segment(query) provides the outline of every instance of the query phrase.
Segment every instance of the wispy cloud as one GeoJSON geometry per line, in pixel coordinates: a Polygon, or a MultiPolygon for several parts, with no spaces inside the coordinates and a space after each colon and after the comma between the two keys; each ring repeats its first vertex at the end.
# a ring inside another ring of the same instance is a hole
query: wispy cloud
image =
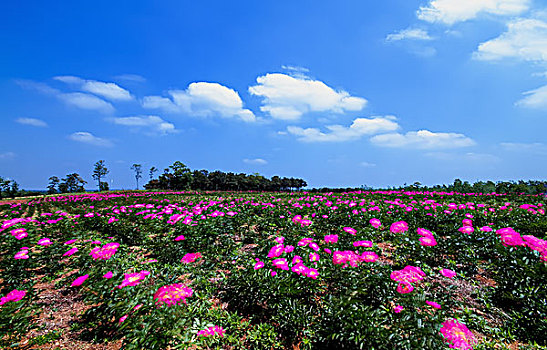
{"type": "Polygon", "coordinates": [[[176,133],[177,131],[174,124],[167,122],[158,116],[148,115],[150,116],[136,116],[126,117],[112,118],[111,120],[114,124],[121,125],[138,129],[143,131],[148,134],[158,134],[163,135],[171,133],[176,133]]]}
{"type": "Polygon", "coordinates": [[[438,22],[450,25],[475,18],[482,14],[487,14],[505,16],[512,16],[521,14],[529,9],[531,0],[431,0],[427,6],[420,7],[417,13],[419,19],[429,22],[438,22]]]}
{"type": "Polygon", "coordinates": [[[248,109],[243,109],[243,102],[236,91],[227,87],[217,83],[201,82],[197,82],[189,85],[186,90],[172,90],[168,91],[170,98],[158,96],[148,96],[144,98],[142,104],[144,108],[161,109],[170,113],[177,113],[201,117],[216,116],[240,119],[247,122],[255,122],[256,118],[253,112],[248,109]]]}
{"type": "Polygon", "coordinates": [[[371,142],[376,145],[384,147],[395,148],[433,149],[445,148],[455,148],[466,147],[475,145],[475,142],[470,138],[462,134],[454,133],[437,133],[425,130],[407,132],[406,134],[394,133],[378,135],[372,137],[371,142]]]}
{"type": "Polygon", "coordinates": [[[340,125],[330,125],[325,127],[329,132],[326,133],[317,128],[303,128],[295,126],[287,126],[287,132],[298,137],[298,140],[304,142],[340,142],[354,140],[366,135],[371,135],[383,132],[387,132],[397,130],[399,127],[398,123],[394,121],[396,117],[390,116],[385,117],[361,118],[356,118],[351,125],[347,127],[340,125]]]}
{"type": "Polygon", "coordinates": [[[542,109],[547,109],[547,85],[522,93],[526,96],[520,100],[516,102],[516,105],[529,108],[542,109]]]}
{"type": "Polygon", "coordinates": [[[43,94],[53,96],[64,102],[65,104],[82,109],[97,111],[103,113],[111,113],[115,110],[114,106],[110,103],[94,95],[85,93],[77,92],[65,93],[48,85],[43,83],[25,80],[18,80],[17,83],[22,87],[29,89],[35,90],[43,94]]]}
{"type": "Polygon", "coordinates": [[[79,89],[100,96],[109,100],[116,101],[127,101],[135,99],[127,90],[114,83],[103,82],[94,80],[88,80],[84,79],[74,76],[57,76],[53,79],[69,84],[77,85],[79,89]]]}
{"type": "Polygon", "coordinates": [[[46,127],[48,126],[46,122],[42,120],[35,118],[17,118],[15,121],[20,124],[33,126],[36,127],[46,127]]]}
{"type": "Polygon", "coordinates": [[[81,132],[76,132],[68,136],[68,138],[74,141],[95,146],[108,147],[110,147],[114,144],[109,140],[95,136],[92,134],[88,132],[80,131],[81,132]]]}
{"type": "Polygon", "coordinates": [[[387,35],[386,40],[388,42],[406,40],[416,40],[429,41],[433,39],[428,33],[427,31],[419,28],[407,28],[398,32],[387,35]]]}
{"type": "Polygon", "coordinates": [[[372,163],[364,161],[358,164],[360,165],[360,166],[368,168],[372,167],[376,167],[376,164],[374,163],[372,163]]]}
{"type": "Polygon", "coordinates": [[[12,159],[17,155],[13,152],[9,151],[5,152],[1,152],[0,155],[0,160],[3,160],[12,159]]]}
{"type": "Polygon", "coordinates": [[[341,90],[337,91],[328,86],[322,81],[315,80],[278,73],[264,75],[257,78],[257,85],[249,87],[249,92],[253,95],[258,96],[263,98],[261,110],[276,119],[287,120],[298,120],[303,114],[311,112],[325,112],[342,113],[346,111],[359,111],[363,109],[367,102],[364,98],[351,96],[349,93],[341,90]]]}
{"type": "Polygon", "coordinates": [[[269,163],[265,160],[261,158],[257,158],[251,159],[246,158],[242,160],[244,161],[243,162],[247,164],[256,165],[265,165],[269,163]]]}
{"type": "Polygon", "coordinates": [[[142,76],[135,74],[121,74],[123,75],[118,75],[114,77],[114,79],[119,80],[131,82],[141,83],[146,82],[146,78],[145,78],[142,76]]]}
{"type": "Polygon", "coordinates": [[[533,143],[521,143],[507,142],[503,142],[499,145],[507,151],[516,152],[539,154],[543,155],[547,153],[547,144],[537,142],[533,143]]]}

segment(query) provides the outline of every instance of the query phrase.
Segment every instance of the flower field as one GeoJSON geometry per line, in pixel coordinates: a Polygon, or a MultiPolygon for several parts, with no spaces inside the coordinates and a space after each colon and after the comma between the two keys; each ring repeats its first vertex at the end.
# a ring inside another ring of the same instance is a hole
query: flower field
{"type": "Polygon", "coordinates": [[[380,191],[340,193],[129,192],[42,197],[19,203],[0,203],[0,348],[61,349],[70,342],[105,345],[109,348],[156,349],[547,349],[547,225],[545,196],[380,191]],[[62,299],[75,306],[67,329],[56,328],[56,304],[62,299]]]}

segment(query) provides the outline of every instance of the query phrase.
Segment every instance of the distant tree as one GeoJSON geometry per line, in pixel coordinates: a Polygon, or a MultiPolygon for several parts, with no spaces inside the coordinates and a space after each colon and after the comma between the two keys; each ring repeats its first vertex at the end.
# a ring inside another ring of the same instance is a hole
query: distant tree
{"type": "Polygon", "coordinates": [[[98,182],[98,188],[100,192],[101,190],[101,178],[105,177],[109,172],[105,165],[105,161],[104,160],[100,160],[96,162],[94,166],[94,170],[92,175],[93,179],[97,180],[98,182]]]}
{"type": "Polygon", "coordinates": [[[101,182],[100,185],[99,191],[109,191],[109,187],[108,182],[101,182]]]}
{"type": "Polygon", "coordinates": [[[81,178],[81,176],[77,173],[73,173],[67,175],[58,186],[60,192],[64,193],[83,192],[85,191],[84,186],[87,182],[81,178]]]}
{"type": "Polygon", "coordinates": [[[48,189],[48,194],[53,194],[58,192],[58,187],[60,183],[60,179],[56,176],[51,176],[49,179],[49,183],[47,187],[48,189]]]}
{"type": "Polygon", "coordinates": [[[142,178],[142,165],[140,164],[133,164],[131,167],[131,168],[135,173],[136,182],[137,186],[137,191],[139,188],[139,179],[142,178]]]}
{"type": "Polygon", "coordinates": [[[153,178],[154,173],[158,171],[158,169],[156,167],[152,166],[149,171],[149,176],[151,181],[153,178]]]}

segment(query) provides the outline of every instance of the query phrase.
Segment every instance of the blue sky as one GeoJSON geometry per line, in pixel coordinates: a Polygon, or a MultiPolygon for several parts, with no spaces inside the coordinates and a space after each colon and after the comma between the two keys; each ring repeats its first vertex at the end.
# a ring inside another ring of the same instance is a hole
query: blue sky
{"type": "Polygon", "coordinates": [[[87,189],[97,188],[91,177],[94,162],[104,159],[110,172],[107,178],[112,188],[134,188],[132,163],[163,169],[178,159],[193,169],[219,170],[305,178],[310,186],[391,186],[418,181],[424,184],[451,183],[456,177],[467,181],[490,180],[546,179],[547,163],[547,4],[537,0],[257,1],[210,1],[180,1],[8,2],[0,10],[0,120],[0,177],[15,179],[25,189],[45,189],[49,176],[79,172],[88,183],[87,189]]]}

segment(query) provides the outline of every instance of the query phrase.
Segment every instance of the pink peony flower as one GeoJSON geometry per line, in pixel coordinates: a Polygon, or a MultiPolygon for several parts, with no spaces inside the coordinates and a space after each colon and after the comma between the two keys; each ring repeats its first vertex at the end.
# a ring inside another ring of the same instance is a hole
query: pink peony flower
{"type": "Polygon", "coordinates": [[[267,256],[269,258],[274,258],[278,257],[282,255],[284,251],[284,247],[282,244],[278,244],[271,248],[267,256]]]}
{"type": "Polygon", "coordinates": [[[368,251],[364,251],[361,256],[361,260],[365,262],[374,262],[379,258],[377,254],[374,252],[368,251]]]}
{"type": "Polygon", "coordinates": [[[113,273],[114,272],[111,271],[107,272],[107,273],[103,275],[103,278],[109,279],[113,277],[113,273]]]}
{"type": "Polygon", "coordinates": [[[441,271],[440,269],[440,274],[444,276],[444,277],[451,278],[455,276],[456,276],[456,272],[452,270],[448,269],[442,269],[441,271]]]}
{"type": "Polygon", "coordinates": [[[284,258],[279,258],[272,261],[272,265],[273,265],[278,268],[284,270],[289,270],[288,263],[286,259],[284,258]]]}
{"type": "Polygon", "coordinates": [[[181,236],[177,236],[174,240],[175,241],[180,241],[185,240],[185,236],[183,235],[179,235],[181,236]]]}
{"type": "Polygon", "coordinates": [[[443,322],[441,327],[440,332],[444,337],[446,342],[449,343],[450,348],[464,350],[472,350],[473,345],[477,344],[477,340],[474,336],[464,324],[460,323],[456,320],[453,319],[443,322]]]}
{"type": "Polygon", "coordinates": [[[434,246],[438,244],[433,236],[429,236],[427,237],[421,237],[420,236],[419,241],[422,246],[434,246]]]}
{"type": "Polygon", "coordinates": [[[97,247],[91,250],[90,254],[93,258],[95,260],[107,260],[111,258],[117,251],[117,250],[120,245],[119,243],[108,243],[101,247],[97,247]]]}
{"type": "Polygon", "coordinates": [[[395,305],[393,308],[394,313],[400,313],[404,308],[403,306],[399,305],[395,305]]]}
{"type": "Polygon", "coordinates": [[[182,303],[186,304],[188,302],[185,300],[193,295],[193,290],[185,285],[181,284],[173,284],[160,287],[156,292],[153,297],[156,301],[156,305],[160,306],[164,305],[171,306],[182,303]]]}
{"type": "Polygon", "coordinates": [[[263,267],[264,267],[264,263],[262,261],[258,261],[254,266],[254,270],[257,270],[263,267]]]}
{"type": "Polygon", "coordinates": [[[28,233],[27,233],[25,228],[17,228],[19,229],[14,229],[9,232],[17,239],[20,240],[28,236],[28,233]]]}
{"type": "Polygon", "coordinates": [[[20,290],[14,289],[3,297],[0,298],[0,305],[2,305],[8,302],[14,302],[22,300],[22,299],[26,294],[26,290],[20,290]]]}
{"type": "Polygon", "coordinates": [[[28,250],[24,249],[22,249],[14,255],[14,259],[27,259],[29,258],[28,254],[28,250]]]}
{"type": "Polygon", "coordinates": [[[364,240],[362,241],[357,241],[353,242],[353,246],[356,247],[364,247],[369,248],[373,246],[373,242],[372,241],[368,241],[364,240]]]}
{"type": "Polygon", "coordinates": [[[151,273],[148,271],[140,271],[142,272],[124,274],[124,279],[120,285],[116,287],[120,289],[129,286],[134,286],[139,284],[151,273]]]}
{"type": "Polygon", "coordinates": [[[397,221],[399,222],[394,222],[390,227],[390,231],[393,233],[403,233],[407,231],[408,231],[408,224],[404,221],[397,221]]]}
{"type": "Polygon", "coordinates": [[[343,230],[348,233],[354,235],[355,235],[357,231],[354,229],[350,227],[343,227],[343,230]]]}
{"type": "Polygon", "coordinates": [[[324,237],[324,241],[327,243],[337,243],[339,238],[338,235],[334,234],[332,235],[325,235],[324,237]]]}
{"type": "Polygon", "coordinates": [[[376,218],[373,218],[369,220],[369,222],[373,227],[378,228],[381,226],[381,222],[380,220],[376,218]]]}
{"type": "Polygon", "coordinates": [[[213,326],[199,331],[196,333],[200,336],[205,337],[219,335],[220,337],[224,337],[225,331],[222,327],[217,326],[213,326]]]}
{"type": "Polygon", "coordinates": [[[198,252],[196,253],[189,253],[185,254],[183,258],[182,257],[181,262],[186,263],[192,263],[197,260],[197,259],[202,258],[202,254],[198,252]]]}
{"type": "Polygon", "coordinates": [[[78,248],[74,247],[73,247],[62,255],[63,257],[66,256],[70,256],[74,254],[78,251],[78,248]]]}
{"type": "Polygon", "coordinates": [[[85,280],[89,277],[89,274],[86,274],[77,278],[72,282],[71,287],[78,286],[82,285],[85,280]]]}
{"type": "Polygon", "coordinates": [[[69,245],[76,242],[77,240],[78,239],[74,239],[64,242],[65,245],[69,245]]]}
{"type": "Polygon", "coordinates": [[[428,305],[434,307],[432,308],[440,309],[441,307],[441,305],[437,303],[432,301],[427,301],[426,299],[425,303],[428,305]]]}
{"type": "Polygon", "coordinates": [[[414,288],[410,283],[399,283],[396,290],[399,293],[404,294],[412,292],[414,288]]]}

